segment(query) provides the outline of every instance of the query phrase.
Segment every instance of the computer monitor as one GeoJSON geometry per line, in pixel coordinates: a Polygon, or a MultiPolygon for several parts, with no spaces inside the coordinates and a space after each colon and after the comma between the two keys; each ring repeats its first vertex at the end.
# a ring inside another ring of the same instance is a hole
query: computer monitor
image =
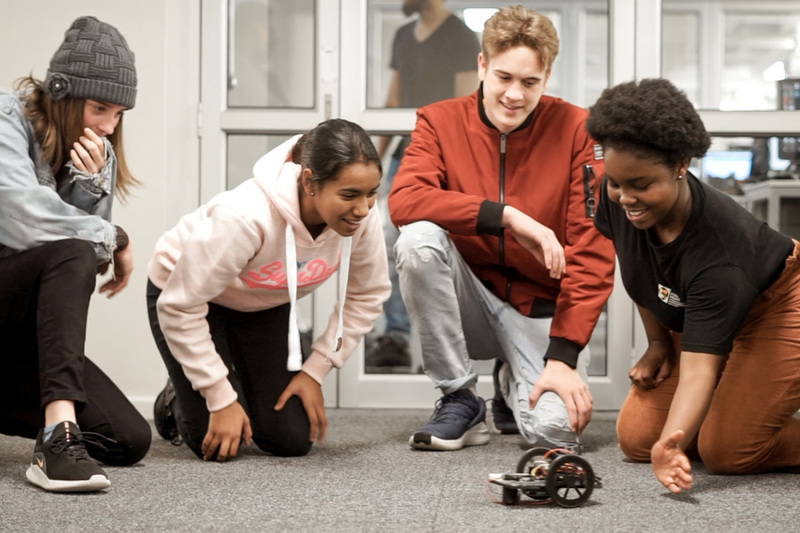
{"type": "Polygon", "coordinates": [[[702,176],[705,179],[712,178],[725,179],[733,177],[737,181],[746,180],[751,176],[753,164],[753,152],[749,150],[734,150],[732,151],[716,151],[708,152],[701,162],[702,176]]]}

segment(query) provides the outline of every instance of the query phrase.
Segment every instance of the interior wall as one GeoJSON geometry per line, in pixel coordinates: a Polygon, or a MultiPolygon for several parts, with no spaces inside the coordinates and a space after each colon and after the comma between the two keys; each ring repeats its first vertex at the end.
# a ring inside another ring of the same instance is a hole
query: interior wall
{"type": "Polygon", "coordinates": [[[33,4],[26,2],[3,2],[4,25],[0,41],[0,87],[10,89],[15,79],[29,74],[44,79],[50,59],[73,20],[82,15],[92,15],[119,28],[136,56],[138,94],[135,108],[126,113],[124,128],[126,152],[133,172],[142,182],[125,205],[115,202],[114,221],[129,233],[134,252],[135,269],[128,287],[111,300],[96,293],[90,308],[86,352],[119,386],[146,416],[152,416],[152,401],[166,380],[166,372],[153,342],[148,325],[145,302],[146,268],[157,238],[183,214],[197,205],[199,181],[198,170],[197,108],[199,81],[199,5],[189,0],[138,0],[134,2],[98,2],[90,0],[38,0],[33,4]]]}

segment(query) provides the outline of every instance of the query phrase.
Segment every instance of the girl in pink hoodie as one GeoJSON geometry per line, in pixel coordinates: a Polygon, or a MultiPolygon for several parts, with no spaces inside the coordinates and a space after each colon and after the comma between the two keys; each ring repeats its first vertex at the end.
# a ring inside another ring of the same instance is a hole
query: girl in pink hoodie
{"type": "Polygon", "coordinates": [[[222,193],[183,218],[157,241],[155,254],[148,267],[148,310],[154,338],[168,371],[176,399],[159,407],[172,411],[180,436],[201,459],[223,461],[235,456],[243,438],[246,445],[252,439],[263,451],[282,456],[306,455],[315,440],[324,438],[327,425],[321,383],[332,367],[341,367],[365,333],[370,331],[390,291],[382,226],[375,205],[382,169],[374,144],[360,126],[340,118],[323,122],[307,134],[290,139],[261,158],[254,167],[254,177],[234,189],[222,193]],[[328,280],[340,269],[338,302],[325,329],[303,358],[294,304],[328,280]]]}

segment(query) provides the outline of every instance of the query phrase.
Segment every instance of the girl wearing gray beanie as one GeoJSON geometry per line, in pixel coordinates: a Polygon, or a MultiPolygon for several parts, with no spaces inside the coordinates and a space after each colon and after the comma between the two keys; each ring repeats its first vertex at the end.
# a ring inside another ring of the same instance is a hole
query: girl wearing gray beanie
{"type": "Polygon", "coordinates": [[[88,307],[98,273],[113,272],[113,277],[99,288],[110,297],[126,287],[132,270],[132,251],[124,231],[110,222],[114,194],[126,195],[137,182],[129,172],[122,147],[122,113],[135,105],[137,81],[133,53],[117,28],[88,15],[75,20],[52,59],[44,82],[29,76],[18,81],[16,94],[0,90],[0,337],[4,345],[6,371],[0,377],[0,433],[36,439],[33,458],[25,476],[31,483],[50,491],[77,492],[103,490],[111,484],[96,460],[116,467],[138,462],[149,449],[151,434],[149,425],[111,380],[84,355],[88,307]]]}

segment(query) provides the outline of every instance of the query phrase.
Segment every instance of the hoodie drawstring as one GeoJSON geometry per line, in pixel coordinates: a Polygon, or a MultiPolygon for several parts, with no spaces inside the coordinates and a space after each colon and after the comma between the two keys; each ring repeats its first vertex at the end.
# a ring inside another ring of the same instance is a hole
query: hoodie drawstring
{"type": "Polygon", "coordinates": [[[289,352],[287,362],[287,371],[299,371],[302,366],[302,357],[300,336],[297,319],[296,302],[297,296],[297,269],[296,246],[294,233],[292,229],[291,224],[287,224],[285,233],[286,261],[287,280],[290,304],[288,344],[289,352]]]}
{"type": "MultiPolygon", "coordinates": [[[[287,286],[288,286],[290,307],[288,343],[289,351],[287,362],[287,371],[299,371],[302,367],[302,354],[296,307],[298,274],[295,237],[291,224],[287,224],[285,234],[287,286]]],[[[340,262],[339,296],[338,322],[333,351],[337,352],[341,349],[343,342],[344,319],[343,315],[347,292],[347,287],[349,279],[350,262],[352,247],[352,237],[343,237],[340,262]]]]}

